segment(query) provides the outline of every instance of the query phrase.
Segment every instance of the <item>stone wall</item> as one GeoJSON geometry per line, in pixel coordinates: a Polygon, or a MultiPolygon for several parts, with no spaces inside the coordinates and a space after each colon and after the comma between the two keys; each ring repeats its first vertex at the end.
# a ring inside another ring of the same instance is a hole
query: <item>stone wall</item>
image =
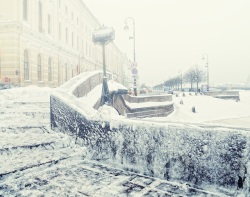
{"type": "MultiPolygon", "coordinates": [[[[127,95],[117,95],[113,94],[112,97],[113,102],[112,106],[117,110],[119,114],[127,117],[128,118],[136,118],[155,117],[163,117],[168,115],[174,111],[174,107],[173,103],[166,104],[164,105],[159,103],[159,106],[151,106],[136,108],[131,108],[128,106],[127,105],[125,101],[125,100],[130,97],[127,95]]],[[[156,100],[154,96],[148,97],[148,99],[152,98],[152,100],[156,100]]],[[[136,101],[145,102],[147,101],[137,99],[139,100],[136,101]]],[[[170,97],[166,97],[167,99],[171,99],[172,101],[172,96],[170,97]]],[[[164,99],[164,97],[160,97],[160,101],[162,99],[164,99]]],[[[159,99],[158,102],[160,102],[159,99]]]]}
{"type": "Polygon", "coordinates": [[[218,91],[212,92],[208,91],[210,92],[204,92],[205,95],[210,96],[217,98],[227,99],[231,99],[240,100],[240,98],[239,91],[218,91]]]}
{"type": "Polygon", "coordinates": [[[51,126],[53,130],[58,130],[75,137],[77,143],[83,146],[87,147],[89,158],[105,163],[106,162],[127,170],[133,171],[167,180],[186,182],[197,185],[210,184],[232,189],[236,189],[238,180],[238,176],[245,177],[244,186],[245,193],[250,192],[250,161],[250,133],[239,129],[236,130],[224,128],[210,128],[206,125],[202,127],[191,125],[173,124],[167,123],[163,124],[144,121],[138,121],[126,119],[93,119],[78,105],[74,104],[74,97],[70,103],[66,103],[68,99],[72,99],[69,95],[55,93],[51,97],[51,126]]]}

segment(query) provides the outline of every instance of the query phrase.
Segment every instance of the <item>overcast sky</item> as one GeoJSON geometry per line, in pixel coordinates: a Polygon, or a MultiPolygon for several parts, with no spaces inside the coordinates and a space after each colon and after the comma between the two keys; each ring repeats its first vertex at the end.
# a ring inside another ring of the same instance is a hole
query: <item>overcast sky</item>
{"type": "MultiPolygon", "coordinates": [[[[128,39],[128,33],[123,30],[125,18],[130,17],[134,18],[135,22],[136,62],[137,60],[140,79],[140,83],[144,82],[149,85],[159,83],[167,79],[172,76],[176,76],[180,72],[184,73],[191,67],[197,64],[206,72],[205,63],[202,59],[203,54],[207,54],[209,66],[210,83],[224,83],[229,82],[234,83],[241,82],[245,82],[250,74],[250,0],[104,0],[83,0],[87,6],[100,22],[106,26],[113,27],[116,34],[115,43],[122,52],[126,53],[129,58],[133,61],[133,41],[128,39]]],[[[132,21],[128,22],[132,36],[132,21]]]]}

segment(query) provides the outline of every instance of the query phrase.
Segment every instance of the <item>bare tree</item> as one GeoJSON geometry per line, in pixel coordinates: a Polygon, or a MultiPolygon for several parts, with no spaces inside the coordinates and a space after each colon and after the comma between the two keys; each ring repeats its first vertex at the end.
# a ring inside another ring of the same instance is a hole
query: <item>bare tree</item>
{"type": "Polygon", "coordinates": [[[197,92],[199,88],[199,83],[203,81],[204,81],[205,77],[205,73],[204,70],[202,70],[197,64],[193,70],[194,70],[195,79],[194,77],[197,87],[197,92]]]}
{"type": "Polygon", "coordinates": [[[178,88],[179,90],[179,86],[181,82],[180,79],[180,78],[178,75],[177,77],[173,77],[169,79],[164,82],[164,85],[167,86],[172,89],[178,88]]]}
{"type": "Polygon", "coordinates": [[[146,84],[144,82],[141,86],[141,90],[143,88],[147,88],[146,84]]]}
{"type": "Polygon", "coordinates": [[[194,68],[190,68],[184,75],[184,77],[183,77],[185,82],[188,83],[190,83],[190,87],[192,91],[193,88],[193,84],[195,81],[195,75],[196,77],[195,73],[195,69],[194,68]]]}

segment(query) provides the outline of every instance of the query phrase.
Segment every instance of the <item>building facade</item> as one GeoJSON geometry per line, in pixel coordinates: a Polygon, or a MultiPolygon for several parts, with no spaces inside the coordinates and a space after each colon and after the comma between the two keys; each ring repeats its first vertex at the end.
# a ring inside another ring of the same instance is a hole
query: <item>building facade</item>
{"type": "MultiPolygon", "coordinates": [[[[53,87],[57,87],[78,74],[82,72],[102,69],[102,50],[99,45],[95,45],[92,41],[92,33],[101,27],[99,22],[81,0],[0,0],[0,79],[1,83],[10,83],[17,84],[21,86],[33,85],[53,87]]],[[[126,77],[124,62],[124,55],[113,42],[106,46],[106,60],[107,70],[113,74],[115,80],[121,83],[125,81],[123,77],[126,77]]]]}

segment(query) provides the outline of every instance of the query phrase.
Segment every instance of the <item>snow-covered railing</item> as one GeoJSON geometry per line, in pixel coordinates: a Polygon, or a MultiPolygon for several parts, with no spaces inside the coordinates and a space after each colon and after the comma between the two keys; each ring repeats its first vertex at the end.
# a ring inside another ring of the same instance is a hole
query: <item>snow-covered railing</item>
{"type": "MultiPolygon", "coordinates": [[[[85,95],[98,85],[102,83],[102,78],[103,76],[102,71],[94,71],[90,72],[85,72],[73,78],[66,83],[61,86],[60,87],[61,90],[71,93],[78,98],[82,97],[85,95]]],[[[112,75],[109,73],[107,73],[107,78],[108,80],[112,79],[112,75]]]]}
{"type": "Polygon", "coordinates": [[[76,98],[69,94],[61,92],[58,92],[51,95],[51,128],[66,133],[75,137],[77,143],[83,146],[87,147],[89,158],[98,160],[112,164],[121,168],[168,180],[175,180],[203,186],[210,185],[216,185],[233,190],[237,188],[240,179],[244,180],[243,185],[244,192],[249,194],[250,188],[250,132],[238,129],[221,128],[210,127],[206,125],[199,126],[184,124],[158,123],[143,121],[126,119],[119,116],[113,117],[103,116],[82,105],[78,103],[76,98]]]}

